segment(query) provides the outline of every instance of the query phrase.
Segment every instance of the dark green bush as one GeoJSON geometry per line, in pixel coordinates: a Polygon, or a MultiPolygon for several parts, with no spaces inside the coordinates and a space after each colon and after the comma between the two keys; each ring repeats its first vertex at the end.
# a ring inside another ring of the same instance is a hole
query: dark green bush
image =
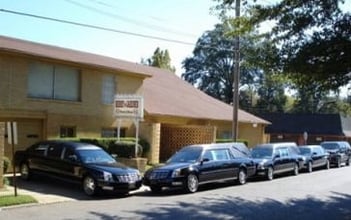
{"type": "MultiPolygon", "coordinates": [[[[119,142],[111,143],[108,149],[108,152],[111,154],[116,154],[118,158],[119,157],[130,158],[134,158],[135,156],[135,142],[131,142],[123,141],[124,142],[119,142]]],[[[141,157],[143,154],[143,149],[141,145],[139,143],[137,146],[137,157],[141,157]]]]}
{"type": "Polygon", "coordinates": [[[6,173],[11,161],[6,157],[4,155],[3,160],[3,173],[6,173]]]}

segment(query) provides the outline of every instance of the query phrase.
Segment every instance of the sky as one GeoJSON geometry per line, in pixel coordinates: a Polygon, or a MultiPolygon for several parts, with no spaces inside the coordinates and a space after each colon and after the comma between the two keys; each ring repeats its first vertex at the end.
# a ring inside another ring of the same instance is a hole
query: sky
{"type": "MultiPolygon", "coordinates": [[[[192,52],[197,41],[205,31],[213,30],[215,24],[220,22],[217,16],[210,13],[210,8],[216,5],[217,1],[209,0],[49,0],[0,0],[0,35],[16,38],[98,54],[133,62],[140,63],[141,59],[150,58],[157,47],[163,50],[167,49],[170,53],[171,63],[176,69],[176,73],[179,77],[184,71],[181,63],[187,57],[192,56],[192,52]],[[107,28],[117,31],[113,32],[101,30],[26,16],[5,12],[4,10],[46,17],[107,28]],[[146,35],[180,42],[171,42],[157,39],[134,36],[139,35],[146,35]],[[128,32],[131,34],[124,34],[119,32],[128,32]]],[[[344,11],[351,11],[351,0],[345,0],[344,11]]],[[[277,2],[277,0],[261,0],[265,3],[277,2]]]]}
{"type": "Polygon", "coordinates": [[[150,58],[157,47],[163,50],[167,49],[171,57],[171,64],[176,67],[177,76],[183,73],[181,62],[187,57],[191,56],[197,40],[205,31],[212,30],[219,19],[214,15],[210,15],[210,8],[217,4],[212,0],[49,0],[0,0],[0,35],[83,51],[112,57],[140,64],[141,58],[150,58]],[[112,29],[118,32],[105,31],[58,22],[5,12],[4,10],[29,14],[80,23],[112,29]],[[146,35],[180,42],[180,43],[136,36],[134,34],[146,35]],[[133,33],[127,34],[119,33],[119,31],[133,33]]]}

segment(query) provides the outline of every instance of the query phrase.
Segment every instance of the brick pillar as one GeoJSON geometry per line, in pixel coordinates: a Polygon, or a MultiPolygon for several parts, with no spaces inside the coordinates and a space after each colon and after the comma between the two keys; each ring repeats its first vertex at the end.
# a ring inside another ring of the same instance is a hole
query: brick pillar
{"type": "Polygon", "coordinates": [[[5,138],[4,139],[5,131],[5,124],[4,122],[0,122],[0,188],[3,188],[3,179],[4,181],[3,176],[3,162],[4,154],[5,138]]]}
{"type": "Polygon", "coordinates": [[[154,164],[159,163],[160,147],[160,140],[161,124],[159,123],[152,123],[142,122],[140,128],[140,136],[148,141],[150,145],[150,151],[148,154],[148,163],[154,164]]]}

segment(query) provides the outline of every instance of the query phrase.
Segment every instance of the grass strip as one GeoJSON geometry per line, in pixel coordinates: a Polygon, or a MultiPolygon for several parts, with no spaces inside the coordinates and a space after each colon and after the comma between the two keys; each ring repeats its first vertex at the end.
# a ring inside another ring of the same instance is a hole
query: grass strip
{"type": "Polygon", "coordinates": [[[25,204],[32,203],[37,203],[37,202],[32,196],[28,195],[16,195],[18,196],[10,195],[6,195],[4,196],[0,196],[0,207],[10,206],[15,205],[25,204]]]}

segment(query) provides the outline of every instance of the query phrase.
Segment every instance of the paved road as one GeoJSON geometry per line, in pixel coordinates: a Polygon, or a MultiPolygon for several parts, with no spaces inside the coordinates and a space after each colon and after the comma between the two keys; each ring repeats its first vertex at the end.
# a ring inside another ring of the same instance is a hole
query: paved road
{"type": "Polygon", "coordinates": [[[67,220],[82,219],[99,219],[103,220],[122,219],[209,219],[235,219],[239,220],[254,219],[270,220],[279,219],[294,219],[299,220],[303,219],[324,220],[351,220],[351,167],[343,167],[338,169],[322,170],[316,171],[310,174],[301,174],[297,176],[286,176],[270,181],[254,180],[243,186],[235,186],[228,184],[219,184],[202,187],[199,192],[192,194],[184,194],[178,190],[170,190],[161,194],[155,195],[148,191],[142,191],[123,198],[117,198],[108,194],[96,199],[91,199],[83,195],[78,190],[65,185],[61,191],[60,184],[56,185],[56,193],[66,196],[71,196],[72,201],[62,202],[53,204],[11,208],[0,211],[0,219],[20,219],[33,220],[63,219],[67,220]]]}

